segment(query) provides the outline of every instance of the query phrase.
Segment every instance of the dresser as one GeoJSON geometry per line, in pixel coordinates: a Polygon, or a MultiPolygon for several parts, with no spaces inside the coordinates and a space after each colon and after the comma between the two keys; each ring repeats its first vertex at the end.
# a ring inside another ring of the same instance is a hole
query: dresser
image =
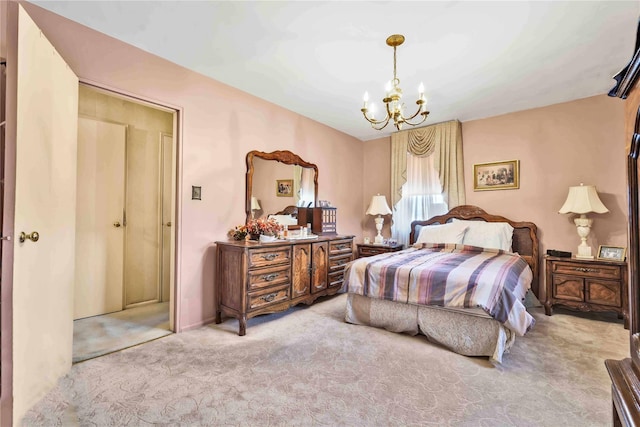
{"type": "Polygon", "coordinates": [[[357,244],[357,254],[358,258],[366,257],[371,256],[377,255],[383,253],[395,252],[404,249],[404,245],[400,244],[396,244],[392,245],[388,244],[357,244]]]}
{"type": "Polygon", "coordinates": [[[546,273],[545,284],[546,296],[544,304],[546,314],[551,316],[554,306],[558,305],[582,311],[610,311],[617,312],[624,320],[627,329],[629,318],[627,267],[626,262],[597,260],[587,260],[546,256],[546,273]]]}
{"type": "Polygon", "coordinates": [[[281,241],[266,243],[239,241],[216,241],[216,278],[215,282],[216,306],[216,323],[221,323],[223,315],[239,319],[239,336],[246,335],[247,320],[258,315],[283,311],[299,303],[312,304],[318,297],[336,294],[343,284],[344,269],[347,263],[353,260],[353,236],[322,236],[316,239],[281,241]]]}

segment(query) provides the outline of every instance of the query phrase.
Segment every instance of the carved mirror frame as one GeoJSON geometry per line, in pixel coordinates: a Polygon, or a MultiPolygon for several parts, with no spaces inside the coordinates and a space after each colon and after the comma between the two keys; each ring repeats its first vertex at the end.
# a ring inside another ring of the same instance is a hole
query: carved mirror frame
{"type": "Polygon", "coordinates": [[[253,158],[257,157],[264,160],[273,160],[290,165],[296,165],[308,168],[312,168],[314,171],[314,206],[317,206],[318,196],[318,167],[314,164],[306,161],[290,151],[286,150],[279,150],[268,153],[254,150],[246,154],[246,164],[247,168],[246,177],[245,203],[246,221],[247,223],[251,218],[251,202],[253,178],[254,169],[253,158]]]}

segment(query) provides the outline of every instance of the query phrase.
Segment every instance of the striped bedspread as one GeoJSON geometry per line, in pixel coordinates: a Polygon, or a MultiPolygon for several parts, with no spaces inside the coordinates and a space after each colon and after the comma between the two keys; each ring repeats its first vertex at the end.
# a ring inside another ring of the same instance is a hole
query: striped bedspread
{"type": "Polygon", "coordinates": [[[423,244],[402,251],[358,259],[347,265],[342,291],[380,299],[412,304],[464,308],[481,307],[492,317],[519,335],[524,335],[536,322],[521,302],[531,284],[533,275],[526,261],[516,254],[498,250],[451,244],[423,244]]]}

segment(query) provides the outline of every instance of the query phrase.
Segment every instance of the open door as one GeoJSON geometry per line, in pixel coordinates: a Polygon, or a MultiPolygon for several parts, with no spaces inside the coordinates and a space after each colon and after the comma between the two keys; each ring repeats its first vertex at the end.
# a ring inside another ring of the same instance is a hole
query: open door
{"type": "Polygon", "coordinates": [[[4,202],[5,210],[4,232],[13,223],[10,249],[3,252],[2,286],[12,287],[12,365],[13,424],[19,424],[25,412],[56,384],[57,380],[70,369],[72,360],[74,267],[76,202],[76,164],[78,101],[78,79],[19,3],[8,2],[8,20],[13,32],[8,40],[7,99],[6,169],[4,202]],[[13,257],[13,271],[4,261],[13,257]]]}

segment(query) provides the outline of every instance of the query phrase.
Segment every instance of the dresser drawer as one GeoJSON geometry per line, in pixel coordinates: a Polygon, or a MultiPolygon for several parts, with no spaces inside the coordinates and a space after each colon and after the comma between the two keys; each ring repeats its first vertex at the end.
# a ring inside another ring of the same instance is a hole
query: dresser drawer
{"type": "Polygon", "coordinates": [[[351,253],[350,254],[338,256],[331,256],[329,259],[329,271],[331,272],[338,271],[342,271],[348,262],[352,261],[353,257],[351,253]]]}
{"type": "Polygon", "coordinates": [[[285,247],[261,248],[253,249],[249,250],[248,263],[250,269],[254,268],[258,268],[286,263],[290,263],[291,257],[291,249],[290,245],[285,247]]]}
{"type": "Polygon", "coordinates": [[[607,265],[591,263],[561,262],[553,262],[553,273],[589,277],[601,278],[617,280],[621,279],[621,274],[620,267],[612,265],[607,265]]]}
{"type": "Polygon", "coordinates": [[[289,264],[279,265],[279,266],[250,270],[248,274],[248,290],[251,291],[279,284],[290,283],[291,277],[291,270],[289,264]]]}
{"type": "Polygon", "coordinates": [[[289,300],[289,295],[290,285],[286,284],[277,287],[265,289],[260,291],[254,292],[248,294],[248,309],[251,310],[261,308],[289,300]]]}
{"type": "Polygon", "coordinates": [[[328,277],[329,287],[342,286],[344,279],[344,269],[336,271],[329,273],[328,277]]]}
{"type": "Polygon", "coordinates": [[[331,256],[341,254],[351,254],[353,251],[352,240],[351,239],[347,240],[343,240],[331,241],[329,245],[329,255],[331,256]]]}

